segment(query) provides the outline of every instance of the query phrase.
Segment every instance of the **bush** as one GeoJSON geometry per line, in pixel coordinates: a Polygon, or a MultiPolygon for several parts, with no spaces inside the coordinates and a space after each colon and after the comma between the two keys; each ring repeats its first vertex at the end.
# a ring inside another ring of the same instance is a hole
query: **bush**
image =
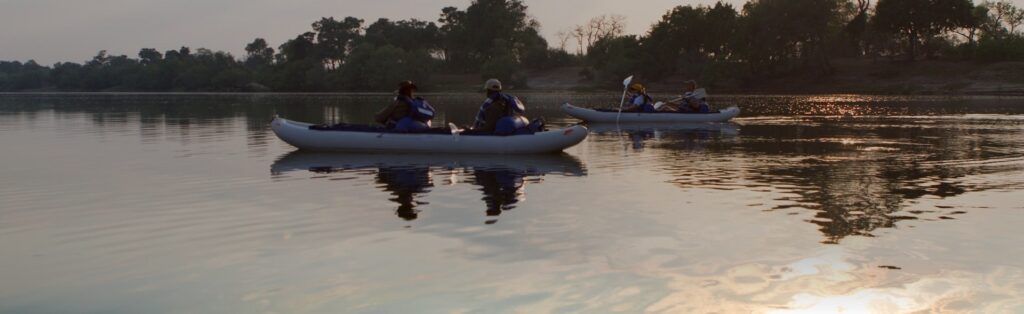
{"type": "Polygon", "coordinates": [[[520,66],[512,56],[508,54],[503,54],[492,58],[482,65],[480,74],[482,79],[497,78],[507,85],[516,86],[521,88],[526,86],[526,76],[520,70],[520,66]]]}
{"type": "Polygon", "coordinates": [[[978,44],[976,55],[977,60],[985,62],[1010,61],[1024,61],[1024,37],[1015,35],[998,38],[983,38],[978,44]]]}
{"type": "Polygon", "coordinates": [[[346,63],[340,71],[338,80],[342,85],[340,89],[354,91],[393,91],[398,82],[405,80],[412,80],[423,88],[422,83],[428,82],[433,70],[435,61],[425,50],[407,51],[390,45],[378,46],[367,43],[356,47],[350,54],[346,63]]]}

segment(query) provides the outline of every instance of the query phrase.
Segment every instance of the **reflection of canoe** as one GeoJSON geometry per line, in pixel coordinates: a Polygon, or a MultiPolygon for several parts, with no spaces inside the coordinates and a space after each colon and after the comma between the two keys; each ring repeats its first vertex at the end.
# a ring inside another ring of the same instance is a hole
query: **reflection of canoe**
{"type": "Polygon", "coordinates": [[[319,151],[393,152],[431,153],[519,154],[544,153],[558,152],[584,141],[588,133],[587,128],[579,125],[527,135],[499,136],[452,134],[425,134],[389,133],[357,131],[319,130],[310,129],[311,124],[292,121],[276,117],[270,124],[276,135],[284,141],[298,148],[319,151]]]}
{"type": "Polygon", "coordinates": [[[271,172],[275,174],[297,171],[307,171],[313,169],[346,169],[430,167],[488,169],[507,169],[516,170],[531,174],[560,174],[574,176],[581,176],[586,174],[585,166],[579,159],[567,154],[499,156],[493,155],[439,154],[416,155],[386,154],[356,154],[321,152],[296,151],[289,153],[275,161],[271,167],[271,172]]]}
{"type": "Polygon", "coordinates": [[[692,123],[707,122],[725,122],[735,117],[740,113],[740,109],[734,106],[712,113],[684,113],[662,112],[652,113],[622,112],[617,121],[618,111],[603,111],[579,107],[567,103],[562,105],[562,111],[569,115],[588,122],[611,122],[634,123],[655,122],[659,123],[670,122],[688,122],[692,123]]]}
{"type": "Polygon", "coordinates": [[[695,132],[703,132],[731,136],[735,136],[739,134],[739,126],[733,123],[674,123],[670,124],[660,123],[623,123],[619,124],[595,124],[588,126],[592,133],[599,133],[623,131],[627,132],[634,131],[659,131],[673,133],[694,131],[695,132]]]}

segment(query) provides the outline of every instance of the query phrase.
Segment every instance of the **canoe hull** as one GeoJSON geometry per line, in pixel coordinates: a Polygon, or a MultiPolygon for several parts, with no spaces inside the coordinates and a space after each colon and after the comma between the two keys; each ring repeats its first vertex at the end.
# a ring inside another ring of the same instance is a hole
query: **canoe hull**
{"type": "Polygon", "coordinates": [[[527,154],[560,152],[583,141],[589,133],[586,127],[578,125],[567,128],[541,132],[530,135],[502,136],[486,136],[431,134],[382,133],[366,132],[311,130],[308,123],[298,122],[276,117],[271,123],[271,128],[278,137],[291,145],[304,150],[323,151],[373,152],[394,153],[460,153],[483,154],[527,154]]]}
{"type": "Polygon", "coordinates": [[[574,106],[567,103],[562,105],[561,110],[569,115],[587,122],[609,122],[632,123],[695,123],[718,122],[726,122],[739,115],[740,109],[735,106],[723,109],[716,113],[654,113],[622,112],[617,121],[618,112],[607,112],[574,106]]]}

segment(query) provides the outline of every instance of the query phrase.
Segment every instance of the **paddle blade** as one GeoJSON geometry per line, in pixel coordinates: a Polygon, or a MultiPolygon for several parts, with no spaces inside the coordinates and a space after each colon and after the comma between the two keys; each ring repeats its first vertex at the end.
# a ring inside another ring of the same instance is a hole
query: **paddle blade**
{"type": "Polygon", "coordinates": [[[699,88],[694,91],[692,95],[694,95],[691,97],[698,98],[706,98],[706,90],[703,88],[699,88]]]}
{"type": "Polygon", "coordinates": [[[624,87],[628,87],[631,83],[633,79],[633,78],[632,74],[631,76],[627,77],[623,82],[624,87]]]}
{"type": "Polygon", "coordinates": [[[659,101],[654,104],[654,107],[656,110],[661,108],[665,103],[659,101]]]}

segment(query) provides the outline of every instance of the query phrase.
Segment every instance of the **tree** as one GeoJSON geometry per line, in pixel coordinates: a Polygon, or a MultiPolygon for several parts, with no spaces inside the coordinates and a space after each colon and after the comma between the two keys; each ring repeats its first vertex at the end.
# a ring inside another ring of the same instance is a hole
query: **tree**
{"type": "MultiPolygon", "coordinates": [[[[625,30],[625,17],[621,15],[602,15],[590,19],[587,23],[573,27],[571,31],[567,33],[572,38],[576,40],[577,46],[577,54],[583,57],[593,44],[597,41],[602,39],[621,36],[625,30]]],[[[564,51],[564,41],[562,45],[564,51]]]]}
{"type": "Polygon", "coordinates": [[[245,50],[247,54],[245,62],[249,67],[258,67],[267,66],[272,63],[274,56],[274,49],[270,47],[263,38],[256,38],[253,42],[246,45],[245,50]]]}
{"type": "Polygon", "coordinates": [[[1014,34],[1017,27],[1024,23],[1024,10],[1015,7],[1011,2],[1004,0],[994,2],[986,1],[981,5],[988,8],[991,14],[991,19],[999,26],[1005,25],[1009,34],[1014,34]]]}
{"type": "Polygon", "coordinates": [[[474,0],[464,12],[453,7],[444,8],[439,20],[443,41],[442,51],[448,64],[454,68],[470,70],[478,70],[481,65],[492,57],[491,53],[499,44],[504,46],[516,60],[521,60],[528,50],[542,44],[546,48],[547,43],[538,35],[539,24],[526,13],[527,6],[520,0],[474,0]]]}
{"type": "Polygon", "coordinates": [[[904,39],[908,43],[907,60],[914,60],[918,53],[918,48],[924,40],[928,40],[945,31],[970,26],[972,18],[973,5],[970,0],[879,0],[876,6],[874,22],[878,30],[904,39]]]}
{"type": "Polygon", "coordinates": [[[976,41],[979,30],[983,30],[986,26],[991,24],[992,22],[989,17],[989,10],[987,6],[981,5],[973,7],[970,18],[962,27],[950,29],[950,31],[963,37],[967,42],[967,49],[969,50],[966,54],[970,57],[974,57],[974,51],[976,47],[976,41]]]}
{"type": "Polygon", "coordinates": [[[838,0],[761,0],[746,3],[743,8],[743,14],[738,21],[738,34],[735,38],[735,49],[741,59],[748,64],[753,74],[762,76],[775,74],[779,69],[784,67],[789,70],[800,70],[811,68],[825,74],[832,72],[828,57],[827,44],[835,30],[841,27],[838,0]]]}
{"type": "Polygon", "coordinates": [[[151,48],[144,48],[139,51],[138,55],[142,64],[147,65],[153,65],[158,63],[163,60],[163,55],[155,49],[151,48]]]}
{"type": "Polygon", "coordinates": [[[640,70],[644,77],[653,80],[658,80],[677,72],[682,67],[689,69],[700,66],[711,60],[725,61],[732,55],[732,49],[728,40],[735,36],[737,13],[732,6],[719,2],[714,7],[700,6],[677,6],[663,16],[661,20],[654,24],[646,36],[641,40],[644,47],[640,70]]]}
{"type": "Polygon", "coordinates": [[[870,0],[857,0],[857,4],[855,8],[856,15],[847,22],[842,31],[842,34],[847,41],[847,47],[852,49],[852,55],[857,56],[863,55],[865,46],[865,34],[868,29],[868,23],[870,4],[870,0]]]}
{"type": "Polygon", "coordinates": [[[436,51],[440,46],[440,31],[436,24],[432,22],[427,22],[414,19],[409,20],[391,21],[385,18],[381,18],[366,28],[365,34],[361,41],[370,43],[376,46],[390,45],[407,51],[424,50],[431,52],[436,51]]]}
{"type": "Polygon", "coordinates": [[[359,37],[363,20],[353,17],[347,17],[340,21],[331,18],[324,18],[312,24],[313,29],[315,32],[317,46],[322,54],[322,61],[333,69],[338,67],[342,63],[349,48],[350,42],[359,37]]]}
{"type": "Polygon", "coordinates": [[[404,51],[403,49],[388,45],[378,46],[368,43],[362,43],[353,49],[347,61],[341,68],[339,82],[343,89],[354,91],[392,91],[396,83],[403,80],[412,80],[420,84],[428,84],[434,61],[424,50],[404,51]]]}
{"type": "Polygon", "coordinates": [[[621,86],[621,80],[636,69],[640,59],[641,44],[639,39],[635,36],[622,36],[618,37],[601,39],[594,43],[586,57],[587,63],[595,69],[595,79],[597,83],[603,86],[621,86]]]}

